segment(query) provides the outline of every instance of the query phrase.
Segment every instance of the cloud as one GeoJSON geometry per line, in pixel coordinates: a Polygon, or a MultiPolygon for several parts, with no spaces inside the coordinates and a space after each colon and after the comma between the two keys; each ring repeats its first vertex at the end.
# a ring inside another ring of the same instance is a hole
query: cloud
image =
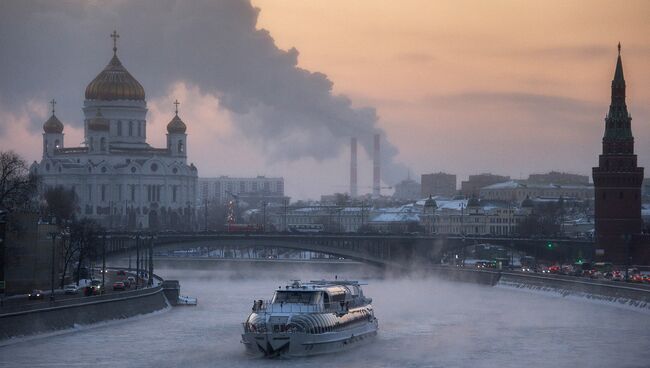
{"type": "MultiPolygon", "coordinates": [[[[137,2],[68,0],[64,2],[34,1],[3,1],[0,5],[0,48],[4,54],[0,61],[0,110],[19,110],[27,99],[45,102],[54,96],[59,102],[59,113],[64,123],[79,126],[82,120],[79,108],[84,88],[109,60],[111,55],[109,34],[115,27],[121,35],[118,47],[118,55],[125,66],[143,85],[150,101],[163,97],[175,83],[182,82],[194,86],[218,99],[220,106],[230,112],[234,128],[251,142],[263,148],[267,160],[295,160],[301,158],[312,158],[318,161],[336,158],[352,136],[357,136],[361,145],[368,151],[372,151],[372,134],[383,131],[377,126],[378,118],[374,108],[355,108],[347,97],[332,93],[333,82],[324,74],[297,67],[299,52],[294,48],[283,50],[278,48],[268,31],[256,28],[259,10],[244,0],[207,1],[142,0],[137,2]]],[[[383,135],[384,178],[390,183],[397,179],[390,176],[405,169],[394,161],[398,149],[383,135]]],[[[30,121],[35,133],[42,122],[40,118],[30,121]]]]}

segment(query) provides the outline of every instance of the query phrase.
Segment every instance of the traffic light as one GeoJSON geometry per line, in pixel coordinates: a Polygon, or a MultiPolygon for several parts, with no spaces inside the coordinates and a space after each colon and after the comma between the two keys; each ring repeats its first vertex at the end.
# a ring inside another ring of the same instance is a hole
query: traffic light
{"type": "Polygon", "coordinates": [[[548,249],[552,249],[553,247],[553,245],[550,241],[548,244],[547,242],[547,247],[548,249]]]}

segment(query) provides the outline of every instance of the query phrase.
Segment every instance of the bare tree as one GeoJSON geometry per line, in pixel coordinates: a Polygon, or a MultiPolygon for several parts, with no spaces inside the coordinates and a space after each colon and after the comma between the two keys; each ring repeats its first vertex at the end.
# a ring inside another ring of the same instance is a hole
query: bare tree
{"type": "Polygon", "coordinates": [[[30,201],[36,189],[36,178],[32,175],[30,175],[27,164],[19,155],[12,151],[0,151],[0,208],[11,210],[23,206],[30,201]]]}
{"type": "Polygon", "coordinates": [[[71,246],[78,249],[73,251],[78,252],[76,276],[76,283],[79,285],[81,270],[84,260],[91,260],[95,259],[98,253],[98,236],[103,230],[97,222],[91,219],[83,219],[73,223],[70,228],[70,240],[71,246]]]}
{"type": "Polygon", "coordinates": [[[78,199],[76,194],[71,188],[70,190],[66,189],[61,186],[57,186],[57,187],[49,189],[44,193],[44,197],[47,204],[47,212],[56,219],[57,223],[61,228],[65,223],[73,219],[78,203],[78,199]]]}

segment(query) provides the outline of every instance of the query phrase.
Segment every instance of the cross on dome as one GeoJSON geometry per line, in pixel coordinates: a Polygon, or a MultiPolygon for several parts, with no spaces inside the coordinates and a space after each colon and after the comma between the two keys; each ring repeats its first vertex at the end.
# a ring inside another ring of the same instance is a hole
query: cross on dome
{"type": "Polygon", "coordinates": [[[57,100],[53,99],[49,102],[52,106],[52,115],[54,115],[55,111],[55,107],[56,101],[57,100]]]}
{"type": "Polygon", "coordinates": [[[178,102],[177,98],[173,104],[175,105],[175,114],[178,115],[178,104],[179,106],[180,102],[178,102]]]}
{"type": "Polygon", "coordinates": [[[117,45],[117,39],[120,37],[116,30],[114,30],[110,37],[113,38],[114,48],[113,46],[114,55],[116,55],[117,48],[116,43],[117,45]]]}

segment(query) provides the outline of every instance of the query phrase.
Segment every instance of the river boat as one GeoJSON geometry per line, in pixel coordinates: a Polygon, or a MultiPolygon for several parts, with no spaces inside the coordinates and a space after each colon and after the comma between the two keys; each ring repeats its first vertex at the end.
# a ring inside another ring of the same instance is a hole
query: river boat
{"type": "Polygon", "coordinates": [[[287,286],[277,288],[271,301],[256,300],[253,304],[252,311],[243,325],[242,341],[248,354],[267,357],[284,356],[305,356],[336,352],[354,347],[371,340],[377,334],[378,324],[372,305],[372,299],[364,296],[360,283],[356,281],[310,281],[305,283],[295,280],[287,286]]]}

